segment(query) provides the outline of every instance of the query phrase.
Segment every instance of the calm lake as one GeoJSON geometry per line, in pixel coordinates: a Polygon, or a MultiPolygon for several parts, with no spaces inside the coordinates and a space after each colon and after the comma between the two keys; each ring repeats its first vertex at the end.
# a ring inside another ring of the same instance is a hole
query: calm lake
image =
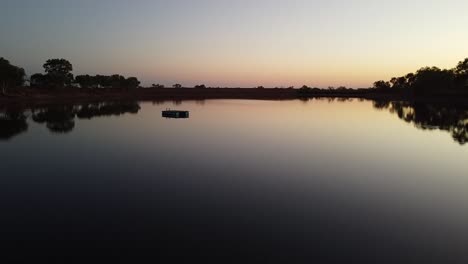
{"type": "Polygon", "coordinates": [[[364,101],[315,99],[307,101],[214,100],[173,102],[120,102],[83,105],[62,105],[29,109],[11,107],[0,109],[0,210],[0,233],[2,242],[8,242],[7,250],[20,250],[25,254],[84,254],[81,248],[92,249],[102,254],[115,256],[132,252],[172,255],[188,253],[203,256],[255,255],[259,259],[349,259],[357,258],[375,262],[440,260],[445,263],[468,260],[468,146],[468,108],[452,106],[364,101]],[[161,112],[168,108],[191,111],[189,119],[170,119],[161,117],[161,112]]]}

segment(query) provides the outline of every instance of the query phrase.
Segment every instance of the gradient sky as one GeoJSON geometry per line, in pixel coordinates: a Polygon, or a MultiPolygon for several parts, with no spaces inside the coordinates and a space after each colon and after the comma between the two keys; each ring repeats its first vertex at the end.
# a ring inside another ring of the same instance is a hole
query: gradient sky
{"type": "Polygon", "coordinates": [[[273,87],[305,84],[320,87],[345,85],[351,87],[368,87],[376,80],[404,74],[422,67],[434,65],[449,69],[468,56],[468,0],[329,0],[325,1],[303,0],[166,0],[0,0],[0,55],[25,68],[28,74],[42,71],[42,64],[49,58],[67,58],[74,64],[74,74],[120,74],[136,76],[146,85],[153,83],[172,84],[177,82],[187,86],[203,83],[212,86],[252,87],[258,85],[273,87]]]}

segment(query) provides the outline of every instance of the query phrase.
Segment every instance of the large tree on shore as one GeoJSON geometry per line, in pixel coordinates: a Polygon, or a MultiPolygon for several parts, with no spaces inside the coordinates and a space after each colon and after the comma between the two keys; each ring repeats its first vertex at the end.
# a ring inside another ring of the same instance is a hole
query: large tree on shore
{"type": "Polygon", "coordinates": [[[456,74],[456,79],[459,85],[467,87],[468,85],[468,59],[467,57],[464,61],[460,61],[454,70],[455,76],[456,74]]]}
{"type": "Polygon", "coordinates": [[[62,87],[71,83],[73,79],[73,73],[72,75],[73,68],[72,64],[67,60],[63,59],[48,59],[43,66],[47,74],[51,84],[57,87],[62,87]]]}
{"type": "Polygon", "coordinates": [[[125,88],[130,89],[134,89],[139,87],[140,83],[140,81],[135,77],[130,77],[125,80],[125,88]]]}
{"type": "Polygon", "coordinates": [[[464,61],[460,61],[455,69],[455,73],[458,75],[468,76],[468,59],[467,57],[464,61]]]}
{"type": "Polygon", "coordinates": [[[3,94],[5,94],[7,88],[12,87],[20,86],[24,84],[25,75],[25,71],[21,68],[13,65],[11,65],[9,61],[3,58],[0,58],[0,83],[1,89],[3,94]]]}
{"type": "Polygon", "coordinates": [[[379,80],[381,81],[377,81],[373,84],[373,88],[375,89],[382,90],[388,90],[392,87],[391,86],[390,82],[385,82],[387,81],[379,80]]]}
{"type": "Polygon", "coordinates": [[[453,88],[454,86],[454,74],[452,70],[443,70],[437,67],[425,67],[420,69],[415,73],[415,77],[412,86],[413,92],[418,95],[422,95],[431,94],[439,92],[444,92],[453,88]]]}

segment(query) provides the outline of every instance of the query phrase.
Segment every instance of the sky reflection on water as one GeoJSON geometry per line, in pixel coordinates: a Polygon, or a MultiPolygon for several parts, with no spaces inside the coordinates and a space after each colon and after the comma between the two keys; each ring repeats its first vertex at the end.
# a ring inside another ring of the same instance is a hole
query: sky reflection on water
{"type": "Polygon", "coordinates": [[[368,101],[279,101],[209,100],[199,101],[140,103],[119,103],[79,106],[60,106],[16,112],[12,109],[4,111],[0,144],[3,176],[0,181],[0,203],[6,216],[2,221],[4,240],[30,241],[29,246],[44,239],[44,247],[59,241],[79,248],[83,241],[91,241],[98,248],[105,244],[123,248],[130,247],[164,245],[161,249],[196,250],[200,253],[215,249],[220,254],[234,248],[239,252],[300,257],[323,256],[335,258],[358,257],[382,260],[443,259],[465,260],[467,256],[463,249],[468,238],[467,167],[468,150],[461,140],[454,141],[446,130],[454,131],[448,122],[459,124],[467,111],[415,105],[413,118],[401,114],[397,103],[384,104],[368,101]],[[190,111],[190,119],[166,119],[161,117],[161,111],[169,107],[190,111]],[[421,130],[410,124],[437,126],[438,120],[446,122],[434,130],[421,130]],[[439,117],[442,111],[442,118],[422,119],[432,113],[439,117]]]}

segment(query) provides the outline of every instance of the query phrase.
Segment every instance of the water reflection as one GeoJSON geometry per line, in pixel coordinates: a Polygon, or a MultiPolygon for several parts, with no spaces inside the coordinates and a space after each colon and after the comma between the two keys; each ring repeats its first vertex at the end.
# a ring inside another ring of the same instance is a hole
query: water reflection
{"type": "Polygon", "coordinates": [[[136,102],[110,102],[112,103],[107,103],[85,104],[80,106],[76,113],[78,118],[83,119],[91,119],[95,117],[108,116],[117,116],[128,113],[134,114],[138,113],[140,109],[140,105],[136,102]]]}
{"type": "Polygon", "coordinates": [[[0,113],[0,140],[9,140],[15,136],[24,132],[27,131],[28,127],[27,121],[27,117],[24,113],[24,110],[12,108],[8,108],[1,112],[0,113]]]}
{"type": "MultiPolygon", "coordinates": [[[[30,109],[32,121],[39,124],[45,124],[51,133],[63,134],[71,132],[75,127],[75,119],[91,119],[96,117],[109,116],[117,116],[128,113],[137,114],[141,108],[138,102],[101,102],[97,103],[76,105],[54,105],[43,107],[30,109]]],[[[0,111],[0,140],[8,140],[28,130],[28,118],[27,114],[29,110],[24,108],[7,108],[0,111]]]]}
{"type": "Polygon", "coordinates": [[[72,131],[75,126],[75,122],[76,108],[73,106],[52,106],[47,108],[39,109],[32,109],[32,120],[37,123],[43,124],[45,123],[47,127],[51,132],[56,133],[68,133],[72,131]]]}
{"type": "Polygon", "coordinates": [[[373,104],[376,109],[388,109],[392,114],[396,114],[400,119],[408,123],[414,124],[416,128],[426,130],[436,130],[436,129],[450,132],[454,140],[462,145],[466,144],[468,141],[468,106],[464,105],[432,104],[417,102],[401,102],[379,101],[375,101],[373,104]]]}
{"type": "MultiPolygon", "coordinates": [[[[391,263],[407,263],[401,260],[420,255],[414,263],[447,263],[446,256],[465,257],[468,238],[468,219],[466,163],[464,159],[467,149],[453,143],[446,133],[441,141],[436,140],[441,133],[422,133],[389,114],[389,110],[411,120],[430,119],[424,123],[456,122],[465,115],[449,114],[451,107],[441,110],[434,106],[419,107],[404,103],[375,102],[375,107],[387,110],[377,112],[370,101],[361,103],[354,100],[344,103],[325,98],[308,101],[207,100],[203,107],[195,101],[183,101],[183,108],[193,112],[193,118],[180,122],[160,118],[161,110],[174,106],[172,101],[156,106],[144,103],[126,102],[50,106],[31,110],[17,109],[0,110],[2,119],[14,124],[13,135],[29,125],[28,135],[1,144],[0,208],[2,213],[0,228],[1,239],[14,250],[20,247],[22,255],[33,250],[67,254],[75,249],[80,253],[91,247],[102,253],[127,252],[131,255],[144,248],[155,254],[194,252],[230,255],[230,248],[238,253],[265,255],[266,262],[275,263],[278,254],[288,260],[283,263],[310,263],[315,261],[296,261],[290,256],[332,255],[339,258],[331,263],[391,263]],[[74,123],[73,133],[58,137],[47,132],[46,126],[63,132],[74,123]],[[97,116],[119,115],[138,112],[138,116],[125,115],[119,118],[102,118],[84,122],[97,116]],[[440,120],[452,116],[454,121],[440,120]],[[364,260],[348,261],[363,256],[364,260]]],[[[5,134],[7,126],[1,123],[0,130],[5,134]]]]}
{"type": "Polygon", "coordinates": [[[361,102],[365,100],[366,99],[361,98],[357,98],[341,97],[312,97],[308,98],[304,97],[302,97],[298,99],[300,100],[300,101],[305,103],[315,101],[326,102],[330,103],[337,102],[341,103],[348,102],[352,102],[357,101],[361,102]]]}
{"type": "MultiPolygon", "coordinates": [[[[31,120],[39,124],[45,124],[51,133],[63,134],[71,132],[75,127],[75,119],[91,119],[96,117],[111,116],[117,116],[128,113],[133,114],[138,114],[141,108],[138,102],[132,101],[125,101],[123,102],[107,102],[91,103],[75,105],[55,105],[44,107],[29,109],[17,107],[8,107],[0,110],[0,140],[8,140],[28,130],[28,117],[30,112],[31,120]]],[[[431,104],[418,102],[402,102],[380,101],[373,101],[373,107],[377,109],[385,109],[396,115],[402,120],[408,123],[414,124],[416,128],[426,130],[441,130],[450,132],[454,140],[462,145],[468,143],[468,105],[431,104]]],[[[310,99],[303,99],[303,103],[310,103],[313,101],[324,101],[330,103],[340,103],[353,101],[353,99],[345,98],[318,98],[310,99]]],[[[181,105],[183,101],[175,100],[171,102],[175,105],[181,105]]],[[[152,105],[159,105],[166,102],[165,101],[154,101],[152,105]]],[[[203,106],[206,101],[196,101],[196,104],[203,106]]]]}

